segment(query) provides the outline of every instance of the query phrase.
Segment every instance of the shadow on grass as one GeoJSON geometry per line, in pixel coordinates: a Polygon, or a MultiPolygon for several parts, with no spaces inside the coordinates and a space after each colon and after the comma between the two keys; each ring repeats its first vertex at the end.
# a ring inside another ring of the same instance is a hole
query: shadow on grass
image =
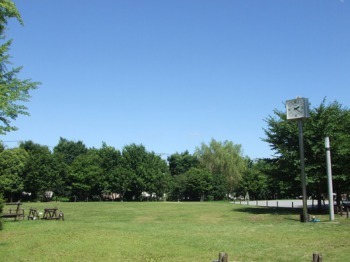
{"type": "Polygon", "coordinates": [[[241,212],[255,214],[270,214],[289,215],[300,214],[302,210],[300,209],[296,209],[277,207],[262,207],[242,206],[238,206],[240,207],[236,207],[232,210],[235,212],[241,212]]]}
{"type": "MultiPolygon", "coordinates": [[[[233,210],[231,211],[236,212],[249,213],[255,215],[278,215],[285,216],[284,219],[287,220],[296,221],[300,221],[300,216],[303,212],[301,208],[297,208],[275,207],[268,207],[248,206],[235,206],[233,210]]],[[[319,211],[316,209],[308,209],[308,214],[312,216],[313,215],[322,215],[326,214],[324,210],[319,211]]]]}
{"type": "Polygon", "coordinates": [[[298,209],[294,208],[294,209],[289,208],[277,207],[262,207],[242,206],[238,206],[240,207],[236,207],[231,211],[235,212],[239,212],[248,213],[255,215],[276,215],[287,216],[283,219],[295,221],[300,221],[300,214],[302,214],[302,209],[298,209]]]}

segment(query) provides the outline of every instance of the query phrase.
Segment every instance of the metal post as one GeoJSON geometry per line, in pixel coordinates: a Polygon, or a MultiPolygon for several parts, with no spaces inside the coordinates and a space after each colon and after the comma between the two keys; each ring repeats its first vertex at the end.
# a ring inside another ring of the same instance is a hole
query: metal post
{"type": "Polygon", "coordinates": [[[334,219],[334,213],[333,194],[332,175],[331,163],[330,146],[329,137],[326,137],[325,140],[326,155],[327,163],[327,171],[328,189],[329,208],[329,211],[330,221],[333,221],[334,219]]]}
{"type": "Polygon", "coordinates": [[[303,205],[303,221],[301,222],[307,222],[307,201],[306,182],[305,169],[304,154],[303,135],[302,124],[302,120],[300,119],[298,119],[299,139],[299,149],[300,153],[301,169],[301,179],[302,185],[303,205]]]}

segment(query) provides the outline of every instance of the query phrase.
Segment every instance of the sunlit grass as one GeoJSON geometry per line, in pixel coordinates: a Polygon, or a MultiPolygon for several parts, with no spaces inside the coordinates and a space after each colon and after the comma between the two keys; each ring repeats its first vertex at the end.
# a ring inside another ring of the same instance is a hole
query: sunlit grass
{"type": "Polygon", "coordinates": [[[28,215],[29,207],[35,207],[42,211],[46,207],[57,207],[65,213],[65,221],[37,221],[4,222],[4,230],[0,232],[0,261],[175,261],[213,261],[221,250],[228,253],[231,261],[310,261],[314,252],[321,252],[325,261],[346,261],[350,255],[349,247],[350,241],[349,235],[350,219],[336,217],[335,223],[327,222],[328,216],[319,216],[321,223],[299,223],[299,213],[288,210],[238,206],[223,202],[219,203],[206,202],[202,203],[144,202],[142,203],[112,202],[64,203],[24,203],[28,215]]]}

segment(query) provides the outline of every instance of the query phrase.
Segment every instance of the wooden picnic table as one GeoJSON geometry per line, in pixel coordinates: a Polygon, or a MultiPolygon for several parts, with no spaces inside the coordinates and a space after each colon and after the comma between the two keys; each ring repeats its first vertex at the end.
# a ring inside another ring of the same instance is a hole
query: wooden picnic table
{"type": "Polygon", "coordinates": [[[47,220],[57,220],[61,219],[64,220],[64,214],[61,212],[58,213],[58,208],[56,207],[54,208],[46,208],[44,209],[44,213],[42,219],[47,220]]]}
{"type": "Polygon", "coordinates": [[[34,220],[39,219],[39,215],[36,208],[30,208],[29,210],[28,221],[29,219],[34,220]]]}
{"type": "Polygon", "coordinates": [[[59,219],[57,212],[58,208],[54,207],[56,208],[46,208],[44,209],[44,213],[42,219],[49,220],[55,220],[59,219]]]}
{"type": "Polygon", "coordinates": [[[14,221],[18,221],[16,220],[21,217],[24,218],[24,209],[22,209],[19,207],[23,204],[20,202],[12,202],[10,203],[5,203],[5,205],[14,205],[18,206],[13,210],[11,207],[8,212],[9,213],[4,213],[0,216],[3,218],[14,218],[14,221]]]}

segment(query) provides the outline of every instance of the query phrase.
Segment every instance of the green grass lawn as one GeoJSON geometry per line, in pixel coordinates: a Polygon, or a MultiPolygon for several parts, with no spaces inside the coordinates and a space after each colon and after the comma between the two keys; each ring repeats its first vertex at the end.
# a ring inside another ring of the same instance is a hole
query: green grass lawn
{"type": "Polygon", "coordinates": [[[41,212],[47,207],[57,207],[65,214],[65,221],[22,220],[18,222],[4,221],[4,230],[0,232],[0,261],[153,261],[187,261],[210,262],[218,257],[220,251],[228,252],[230,261],[311,261],[313,252],[323,253],[323,261],[349,261],[350,253],[350,219],[337,216],[335,222],[328,222],[328,215],[316,216],[322,220],[318,223],[299,223],[299,212],[283,209],[273,209],[235,205],[225,202],[183,203],[161,202],[125,202],[53,203],[23,203],[27,215],[30,207],[35,207],[41,212]]]}

